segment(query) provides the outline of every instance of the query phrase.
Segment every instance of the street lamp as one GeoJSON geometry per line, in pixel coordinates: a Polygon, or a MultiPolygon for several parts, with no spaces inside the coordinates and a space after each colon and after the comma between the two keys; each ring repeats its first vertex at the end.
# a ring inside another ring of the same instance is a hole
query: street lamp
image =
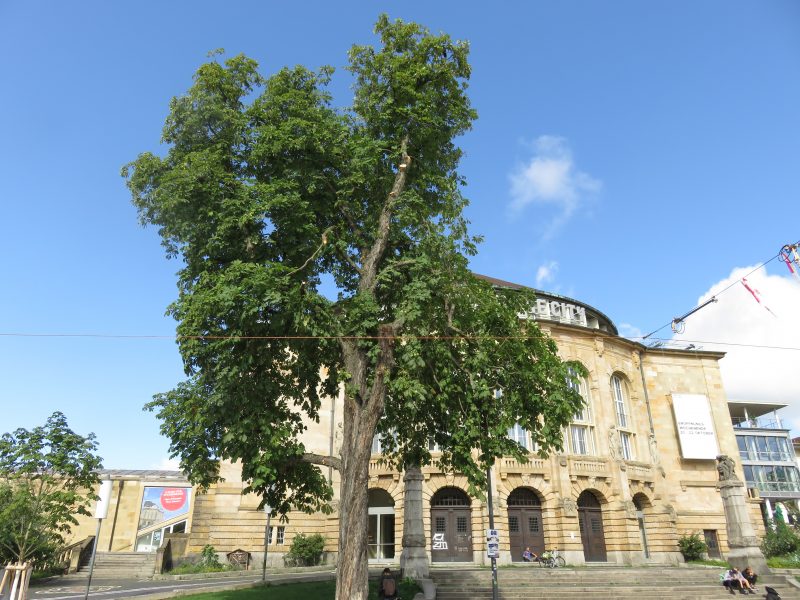
{"type": "Polygon", "coordinates": [[[98,494],[99,498],[96,504],[94,518],[98,519],[96,533],[93,545],[89,573],[84,600],[88,599],[98,545],[102,521],[107,515],[112,488],[112,480],[102,480],[98,494]]]}

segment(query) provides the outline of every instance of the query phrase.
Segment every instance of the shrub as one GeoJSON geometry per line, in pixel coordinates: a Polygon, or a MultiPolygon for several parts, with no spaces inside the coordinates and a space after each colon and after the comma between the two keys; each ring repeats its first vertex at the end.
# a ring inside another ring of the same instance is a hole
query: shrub
{"type": "Polygon", "coordinates": [[[693,534],[685,534],[677,541],[681,552],[685,560],[689,561],[698,560],[707,550],[707,546],[705,542],[698,533],[693,534]]]}
{"type": "Polygon", "coordinates": [[[215,548],[211,545],[205,545],[201,552],[201,559],[200,563],[203,567],[212,569],[221,568],[222,566],[218,558],[215,548]]]}
{"type": "Polygon", "coordinates": [[[315,565],[319,564],[324,547],[325,541],[324,537],[320,534],[315,534],[308,536],[301,533],[294,537],[288,556],[296,560],[299,564],[308,565],[315,565]]]}
{"type": "Polygon", "coordinates": [[[766,558],[792,554],[800,550],[800,538],[793,528],[779,520],[771,522],[761,546],[762,551],[766,558]]]}

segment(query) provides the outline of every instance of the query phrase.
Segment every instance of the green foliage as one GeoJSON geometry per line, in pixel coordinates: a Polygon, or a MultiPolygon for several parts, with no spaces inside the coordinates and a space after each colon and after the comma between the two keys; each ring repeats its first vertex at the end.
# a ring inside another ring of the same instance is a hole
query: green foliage
{"type": "Polygon", "coordinates": [[[48,418],[46,423],[29,431],[21,428],[0,437],[0,561],[32,561],[39,569],[51,566],[55,555],[73,525],[78,524],[74,514],[88,515],[87,506],[94,497],[91,490],[100,481],[96,472],[101,466],[101,460],[95,453],[97,448],[94,433],[84,437],[70,430],[65,415],[56,411],[48,418]]]}
{"type": "Polygon", "coordinates": [[[324,548],[325,540],[321,534],[313,534],[309,536],[301,533],[295,536],[291,545],[288,555],[294,559],[297,563],[308,566],[311,566],[319,564],[324,548]]]}
{"type": "Polygon", "coordinates": [[[212,545],[206,544],[201,551],[201,559],[199,564],[203,567],[211,569],[220,569],[222,566],[218,558],[216,550],[212,545]]]}
{"type": "Polygon", "coordinates": [[[695,533],[693,534],[685,534],[679,538],[678,543],[681,552],[685,560],[690,561],[696,561],[701,558],[703,554],[707,551],[707,546],[700,534],[695,533]]]}
{"type": "MultiPolygon", "coordinates": [[[[255,492],[281,516],[292,510],[327,510],[333,493],[320,464],[332,464],[341,470],[341,499],[345,505],[368,493],[364,480],[373,433],[387,434],[387,459],[397,466],[430,464],[429,439],[440,445],[442,467],[465,474],[474,492],[485,487],[485,468],[502,455],[528,456],[506,433],[518,421],[544,453],[562,447],[561,432],[583,401],[567,384],[571,372],[557,356],[556,346],[532,320],[519,321],[535,302],[531,291],[496,289],[470,272],[468,263],[480,240],[468,233],[457,137],[469,131],[476,116],[466,93],[469,76],[468,43],[381,15],[374,27],[381,43],[351,48],[348,68],[355,88],[352,106],[334,107],[328,87],[334,69],[281,68],[268,78],[260,75],[256,62],[242,55],[201,65],[187,94],[173,99],[163,131],[164,156],[146,152],[122,169],[142,224],[157,226],[168,257],[181,258],[177,298],[168,311],[175,318],[187,380],[149,403],[190,481],[205,487],[218,480],[220,459],[240,462],[247,492],[255,492]],[[304,421],[319,421],[322,396],[336,397],[342,388],[345,394],[341,459],[312,455],[303,445],[304,421]]],[[[343,549],[342,562],[360,561],[366,534],[355,525],[363,519],[351,512],[352,523],[341,522],[354,541],[343,549]]],[[[367,569],[362,567],[359,594],[365,593],[367,569]]],[[[339,594],[355,597],[349,588],[339,594]]]]}
{"type": "Polygon", "coordinates": [[[775,557],[785,555],[789,555],[800,551],[800,537],[793,527],[788,525],[782,519],[770,522],[760,548],[766,557],[775,557]]]}
{"type": "Polygon", "coordinates": [[[294,507],[309,511],[325,508],[332,494],[323,472],[311,464],[302,441],[303,417],[318,420],[321,395],[336,395],[340,381],[353,402],[344,433],[358,419],[359,430],[392,429],[396,445],[389,453],[398,465],[430,463],[429,438],[442,447],[441,466],[463,472],[476,489],[483,488],[485,467],[500,455],[525,455],[505,434],[519,421],[544,452],[562,447],[561,430],[581,404],[580,396],[566,386],[567,366],[558,359],[554,343],[532,322],[519,323],[518,315],[529,311],[534,295],[523,290],[498,290],[469,273],[468,257],[475,254],[479,239],[468,235],[456,137],[469,130],[476,115],[467,97],[468,44],[382,15],[376,26],[381,46],[355,46],[349,54],[355,94],[353,106],[334,109],[327,88],[333,69],[283,68],[267,79],[259,74],[256,62],[242,55],[200,66],[188,94],[173,99],[163,133],[166,156],[144,153],[123,169],[142,223],[157,226],[168,256],[183,258],[178,297],[168,311],[178,320],[179,345],[189,379],[146,406],[157,412],[173,452],[193,482],[206,486],[217,480],[219,459],[240,460],[245,482],[281,515],[294,507]],[[323,277],[332,279],[339,297],[332,301],[319,291],[323,277]],[[495,389],[503,389],[502,399],[494,400],[495,389]]]}
{"type": "Polygon", "coordinates": [[[783,568],[800,569],[800,552],[795,552],[795,553],[779,556],[767,557],[767,565],[771,568],[783,568]]]}

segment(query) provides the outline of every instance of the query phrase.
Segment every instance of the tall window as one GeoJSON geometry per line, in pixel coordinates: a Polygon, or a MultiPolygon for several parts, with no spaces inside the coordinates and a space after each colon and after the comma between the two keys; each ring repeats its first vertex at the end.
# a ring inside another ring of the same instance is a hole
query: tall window
{"type": "Polygon", "coordinates": [[[620,447],[623,460],[633,460],[634,456],[634,435],[632,431],[632,420],[629,416],[626,389],[624,381],[617,375],[613,375],[611,379],[611,386],[616,418],[616,422],[619,429],[620,447]]]}
{"type": "MultiPolygon", "coordinates": [[[[573,415],[573,421],[569,427],[568,432],[570,450],[572,454],[581,455],[589,455],[594,454],[594,429],[589,396],[585,380],[582,378],[568,380],[568,385],[573,389],[579,393],[584,400],[584,407],[573,415]]],[[[570,367],[570,373],[574,378],[577,374],[570,367]]]]}
{"type": "Polygon", "coordinates": [[[525,449],[529,451],[533,451],[528,433],[518,422],[512,428],[508,429],[508,437],[519,444],[525,449]]]}

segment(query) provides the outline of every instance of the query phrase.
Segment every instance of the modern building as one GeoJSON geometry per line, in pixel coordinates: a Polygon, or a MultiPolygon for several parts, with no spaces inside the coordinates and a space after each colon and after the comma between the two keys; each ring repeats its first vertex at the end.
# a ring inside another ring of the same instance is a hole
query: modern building
{"type": "MultiPolygon", "coordinates": [[[[620,336],[612,320],[594,307],[574,299],[540,291],[529,315],[556,341],[562,358],[581,362],[589,375],[578,385],[587,405],[564,431],[564,450],[544,458],[537,454],[525,430],[516,426],[508,434],[530,451],[528,463],[505,457],[494,465],[492,492],[496,526],[500,531],[500,562],[519,561],[525,545],[538,552],[558,547],[569,563],[666,564],[681,562],[677,540],[684,534],[699,533],[709,542],[711,555],[728,553],[725,513],[720,494],[716,455],[740,456],[739,434],[749,434],[750,429],[731,427],[731,414],[718,367],[724,353],[649,347],[620,336]]],[[[222,464],[223,481],[204,494],[194,493],[179,473],[161,478],[140,474],[126,479],[117,473],[109,514],[115,520],[101,531],[99,549],[153,549],[156,532],[166,537],[168,527],[184,527],[188,553],[198,553],[208,543],[222,553],[246,549],[258,562],[263,555],[266,515],[257,509],[260,498],[242,494],[241,470],[234,464],[222,464]],[[164,509],[165,520],[150,523],[155,508],[164,509]],[[171,488],[186,489],[186,504],[176,508],[180,495],[171,488]]],[[[431,466],[423,468],[424,523],[430,561],[487,563],[484,531],[488,528],[487,503],[469,494],[466,477],[431,466]]],[[[404,476],[380,462],[380,440],[375,441],[369,484],[369,561],[378,563],[399,561],[403,532],[404,476]]],[[[327,539],[326,551],[334,560],[339,532],[336,498],[331,515],[294,513],[270,533],[270,562],[279,560],[297,533],[322,533],[327,539]]],[[[309,422],[304,442],[310,451],[325,454],[340,451],[342,395],[324,400],[318,422],[309,422]]],[[[757,470],[761,442],[755,441],[755,454],[751,457],[748,437],[744,440],[749,471],[736,464],[738,478],[757,483],[758,493],[794,493],[769,486],[792,476],[757,470]]],[[[762,534],[761,496],[752,493],[746,504],[758,534],[762,534]]],[[[767,429],[759,437],[785,439],[785,430],[767,429]]],[[[93,522],[75,532],[76,539],[94,534],[93,522]]],[[[518,285],[486,277],[495,286],[518,289],[518,285]]],[[[338,472],[331,471],[334,488],[338,491],[338,472]]],[[[747,419],[759,411],[747,404],[747,419]]],[[[774,445],[776,459],[787,447],[774,445]]],[[[773,452],[769,438],[764,449],[773,452]]]]}
{"type": "Polygon", "coordinates": [[[784,519],[789,517],[787,505],[796,506],[796,502],[800,497],[800,473],[790,432],[783,424],[778,413],[780,409],[785,408],[787,404],[729,401],[729,408],[749,496],[762,499],[763,517],[765,521],[774,519],[775,506],[781,506],[784,519]]]}

